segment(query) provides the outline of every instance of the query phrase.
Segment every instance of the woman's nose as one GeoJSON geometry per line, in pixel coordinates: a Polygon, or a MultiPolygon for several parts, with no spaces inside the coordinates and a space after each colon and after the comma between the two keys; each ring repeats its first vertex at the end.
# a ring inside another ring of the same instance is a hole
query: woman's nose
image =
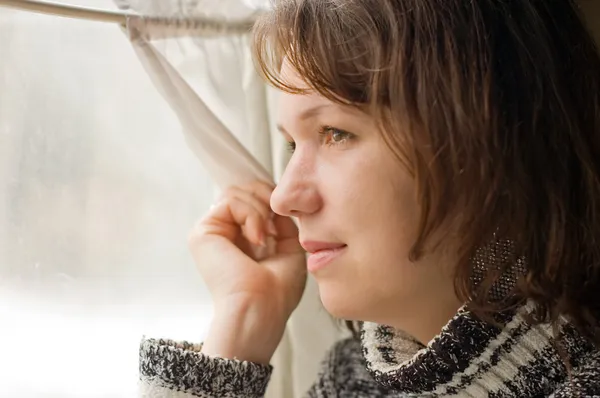
{"type": "Polygon", "coordinates": [[[303,167],[300,162],[294,162],[293,156],[279,183],[272,194],[270,203],[273,211],[278,214],[283,216],[298,217],[302,215],[315,213],[322,207],[322,199],[318,191],[314,175],[309,167],[303,167]]]}

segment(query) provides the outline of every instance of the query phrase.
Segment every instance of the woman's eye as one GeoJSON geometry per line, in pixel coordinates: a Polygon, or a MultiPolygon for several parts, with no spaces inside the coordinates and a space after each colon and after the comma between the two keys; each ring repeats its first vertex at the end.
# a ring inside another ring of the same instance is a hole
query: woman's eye
{"type": "MultiPolygon", "coordinates": [[[[350,139],[355,137],[353,134],[336,128],[328,126],[324,126],[319,129],[319,134],[322,144],[329,146],[345,145],[350,139]]],[[[286,145],[288,153],[294,153],[296,149],[296,142],[292,141],[288,141],[286,145]]]]}
{"type": "Polygon", "coordinates": [[[347,135],[346,133],[339,130],[333,129],[332,128],[331,137],[332,142],[336,143],[340,143],[344,141],[347,137],[347,135]]]}
{"type": "Polygon", "coordinates": [[[353,138],[352,134],[339,129],[327,126],[323,126],[320,131],[319,134],[324,143],[329,146],[333,146],[345,144],[349,139],[353,138]]]}

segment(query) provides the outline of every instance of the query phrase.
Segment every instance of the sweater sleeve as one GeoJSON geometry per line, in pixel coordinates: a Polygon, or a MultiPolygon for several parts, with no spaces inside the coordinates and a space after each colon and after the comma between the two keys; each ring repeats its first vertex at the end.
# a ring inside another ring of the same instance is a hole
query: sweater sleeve
{"type": "Polygon", "coordinates": [[[139,366],[140,374],[138,394],[139,398],[190,398],[195,397],[208,398],[217,397],[240,398],[252,398],[263,397],[272,371],[272,367],[249,362],[206,356],[200,352],[201,345],[160,339],[143,339],[140,346],[139,357],[139,366]]]}

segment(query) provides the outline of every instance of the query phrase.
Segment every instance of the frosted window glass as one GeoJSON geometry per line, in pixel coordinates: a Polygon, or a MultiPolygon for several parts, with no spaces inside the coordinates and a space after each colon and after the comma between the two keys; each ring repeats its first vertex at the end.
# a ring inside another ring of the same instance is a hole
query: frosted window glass
{"type": "MultiPolygon", "coordinates": [[[[138,342],[143,334],[198,341],[203,337],[211,314],[211,302],[186,247],[187,232],[212,201],[214,186],[184,142],[179,123],[151,83],[122,32],[116,26],[44,16],[0,9],[0,340],[4,342],[0,368],[0,397],[131,397],[136,395],[138,342]]],[[[80,5],[101,6],[104,1],[80,0],[80,5]]]]}

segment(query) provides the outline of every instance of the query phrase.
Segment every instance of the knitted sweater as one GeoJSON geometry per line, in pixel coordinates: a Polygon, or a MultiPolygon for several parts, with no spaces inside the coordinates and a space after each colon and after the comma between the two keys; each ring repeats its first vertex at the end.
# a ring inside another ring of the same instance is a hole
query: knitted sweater
{"type": "MultiPolygon", "coordinates": [[[[518,311],[500,316],[500,326],[492,326],[477,319],[465,308],[460,309],[456,315],[427,346],[423,346],[405,334],[391,327],[368,323],[364,323],[360,339],[348,339],[338,342],[326,356],[316,382],[306,397],[436,397],[450,396],[465,397],[600,397],[600,350],[585,341],[569,323],[564,321],[560,328],[563,356],[560,355],[551,328],[547,325],[530,326],[523,316],[531,307],[523,306],[518,311]],[[566,354],[572,371],[567,372],[563,358],[566,354]]],[[[140,396],[174,398],[209,397],[263,397],[272,370],[271,366],[205,356],[199,352],[201,346],[167,340],[142,340],[140,351],[140,396]]]]}

